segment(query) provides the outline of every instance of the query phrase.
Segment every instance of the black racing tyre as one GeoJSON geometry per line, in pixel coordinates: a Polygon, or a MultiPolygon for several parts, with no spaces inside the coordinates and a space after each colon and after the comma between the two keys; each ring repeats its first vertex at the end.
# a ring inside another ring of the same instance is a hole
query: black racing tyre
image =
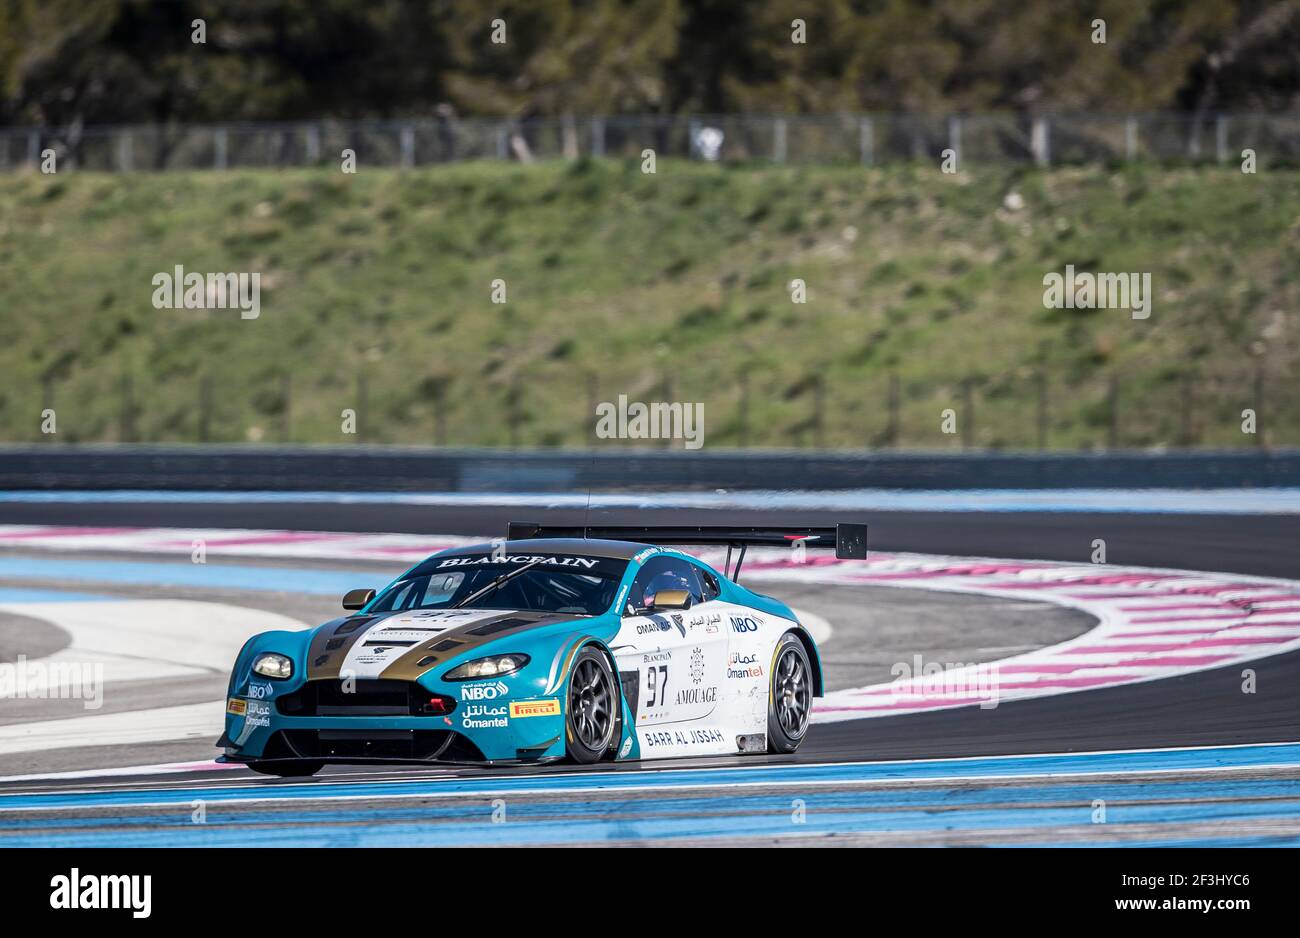
{"type": "Polygon", "coordinates": [[[798,748],[807,732],[812,708],[813,690],[812,672],[807,653],[802,643],[793,633],[788,632],[777,642],[769,675],[768,750],[774,753],[792,753],[798,748]]]}
{"type": "Polygon", "coordinates": [[[587,646],[580,650],[573,663],[565,712],[566,750],[569,758],[578,764],[593,764],[606,757],[618,743],[619,711],[619,696],[613,671],[606,656],[594,647],[587,646]]]}
{"type": "Polygon", "coordinates": [[[287,761],[267,761],[263,762],[255,761],[247,763],[248,768],[258,773],[268,775],[287,778],[305,777],[315,775],[324,765],[324,761],[294,760],[287,761]]]}

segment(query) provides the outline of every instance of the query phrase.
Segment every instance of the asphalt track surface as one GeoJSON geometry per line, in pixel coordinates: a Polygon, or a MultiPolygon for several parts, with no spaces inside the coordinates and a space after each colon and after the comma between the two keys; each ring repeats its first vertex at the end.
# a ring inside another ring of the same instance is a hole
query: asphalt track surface
{"type": "Polygon", "coordinates": [[[503,536],[509,520],[558,523],[761,524],[798,523],[812,526],[861,521],[870,524],[869,547],[879,550],[1041,560],[1088,561],[1096,538],[1106,541],[1109,563],[1300,578],[1300,517],[1293,515],[1250,515],[1033,512],[791,511],[787,510],[611,509],[584,511],[561,509],[338,502],[326,504],[262,501],[253,504],[110,501],[103,503],[0,502],[0,524],[41,524],[150,527],[273,528],[291,530],[452,534],[490,537],[503,536]]]}
{"type": "MultiPolygon", "coordinates": [[[[176,820],[176,810],[150,802],[125,806],[122,792],[171,791],[159,799],[232,798],[228,819],[248,842],[300,843],[638,843],[673,838],[683,843],[682,824],[707,832],[708,842],[791,842],[788,818],[773,828],[762,821],[807,794],[814,772],[841,772],[818,805],[820,824],[797,832],[796,842],[851,843],[1193,843],[1300,844],[1300,751],[1258,745],[1300,740],[1300,651],[1252,662],[1258,693],[1243,695],[1240,665],[1146,683],[1006,703],[993,710],[970,708],[817,725],[794,756],[708,759],[610,767],[595,784],[571,766],[482,771],[337,766],[308,783],[251,780],[239,770],[208,779],[120,778],[99,782],[55,780],[18,787],[35,797],[58,798],[74,788],[105,803],[78,802],[74,819],[67,807],[36,801],[8,827],[0,817],[0,840],[78,843],[157,843],[176,820]],[[1112,776],[1104,757],[1089,755],[1053,767],[1051,783],[1006,779],[1021,770],[1010,756],[1076,753],[1220,746],[1195,763],[1145,762],[1138,756],[1112,776]],[[543,777],[572,788],[533,789],[511,800],[528,818],[526,825],[486,826],[466,817],[465,794],[477,799],[518,779],[543,777]],[[1101,793],[1126,817],[1100,834],[1079,811],[1101,793]],[[744,797],[721,810],[715,789],[741,768],[752,771],[744,797]],[[858,767],[864,761],[910,760],[886,780],[858,767]],[[404,795],[389,784],[478,785],[468,793],[426,788],[404,795]],[[928,777],[920,760],[974,758],[974,763],[946,763],[943,777],[928,777]],[[246,785],[277,793],[274,800],[245,802],[246,785]],[[672,788],[675,776],[706,780],[672,788]],[[894,783],[919,771],[902,794],[894,783]],[[409,830],[415,821],[428,823],[413,841],[409,830]],[[979,780],[985,770],[996,772],[999,783],[979,780]]],[[[866,517],[799,512],[798,524],[867,520],[874,549],[1074,561],[1087,559],[1094,538],[1103,538],[1113,563],[1300,578],[1300,525],[1293,516],[1090,514],[873,513],[866,517]]],[[[255,506],[117,503],[90,505],[0,505],[0,523],[266,528],[500,535],[509,519],[579,524],[582,512],[433,506],[260,504],[255,506]]],[[[789,523],[788,512],[664,511],[637,513],[644,523],[789,523]]],[[[629,511],[591,512],[589,522],[628,522],[629,511]]],[[[221,832],[209,829],[201,842],[223,844],[221,832]]],[[[17,623],[30,641],[37,633],[32,623],[17,623]]]]}

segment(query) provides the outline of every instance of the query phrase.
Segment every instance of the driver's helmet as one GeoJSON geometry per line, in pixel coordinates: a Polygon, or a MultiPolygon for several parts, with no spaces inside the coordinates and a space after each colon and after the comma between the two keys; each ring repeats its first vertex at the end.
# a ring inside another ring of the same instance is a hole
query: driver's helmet
{"type": "Polygon", "coordinates": [[[655,598],[660,591],[681,590],[690,592],[691,588],[689,581],[683,574],[672,571],[665,571],[654,576],[646,586],[643,594],[642,605],[647,608],[655,605],[655,598]]]}

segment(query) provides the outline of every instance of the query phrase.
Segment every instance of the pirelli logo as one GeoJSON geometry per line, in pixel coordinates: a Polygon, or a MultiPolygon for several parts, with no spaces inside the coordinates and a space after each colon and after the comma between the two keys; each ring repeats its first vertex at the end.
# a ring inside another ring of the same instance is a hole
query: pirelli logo
{"type": "Polygon", "coordinates": [[[519,701],[510,702],[510,718],[520,718],[544,716],[556,716],[560,714],[560,705],[557,698],[519,701]]]}
{"type": "Polygon", "coordinates": [[[227,713],[242,716],[246,715],[247,707],[247,701],[237,698],[229,698],[227,708],[227,713]]]}

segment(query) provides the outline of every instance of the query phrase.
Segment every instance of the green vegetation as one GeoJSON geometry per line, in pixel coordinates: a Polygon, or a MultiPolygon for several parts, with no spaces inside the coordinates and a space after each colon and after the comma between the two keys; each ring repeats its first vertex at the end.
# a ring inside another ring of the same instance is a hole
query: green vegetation
{"type": "Polygon", "coordinates": [[[1296,308],[1300,308],[1300,172],[1203,168],[973,168],[952,177],[916,164],[872,170],[713,166],[660,161],[657,175],[643,175],[637,163],[584,160],[564,165],[467,164],[414,171],[299,171],[0,177],[0,440],[39,440],[41,408],[54,404],[60,441],[193,441],[234,441],[279,440],[342,443],[340,411],[357,408],[360,433],[373,442],[461,445],[586,445],[592,436],[594,402],[614,399],[703,401],[707,445],[858,447],[886,442],[890,374],[901,387],[900,445],[959,446],[939,429],[944,407],[965,415],[963,383],[969,381],[974,445],[1024,447],[1037,443],[1037,374],[1048,374],[1048,444],[1055,447],[1104,446],[1110,431],[1109,381],[1118,376],[1119,442],[1125,445],[1251,445],[1240,431],[1241,409],[1256,406],[1272,443],[1300,443],[1296,308]],[[1134,321],[1126,310],[1045,310],[1042,277],[1070,263],[1082,271],[1151,272],[1155,296],[1150,320],[1134,321]],[[241,321],[238,311],[154,309],[152,277],[180,264],[189,272],[260,271],[262,316],[241,321]],[[792,303],[789,283],[807,283],[807,303],[792,303]],[[493,304],[491,283],[505,280],[508,303],[493,304]],[[1256,370],[1263,365],[1263,404],[1255,397],[1256,370]],[[207,379],[210,414],[199,406],[207,379]]]}
{"type": "Polygon", "coordinates": [[[75,139],[82,125],[356,117],[505,116],[523,119],[562,115],[885,111],[917,114],[1090,111],[1129,113],[1176,110],[1196,113],[1293,110],[1300,87],[1300,16],[1295,5],[1271,0],[786,0],[495,0],[206,0],[4,0],[0,5],[0,123],[66,125],[75,139]],[[194,21],[205,24],[197,42],[194,21]]]}

